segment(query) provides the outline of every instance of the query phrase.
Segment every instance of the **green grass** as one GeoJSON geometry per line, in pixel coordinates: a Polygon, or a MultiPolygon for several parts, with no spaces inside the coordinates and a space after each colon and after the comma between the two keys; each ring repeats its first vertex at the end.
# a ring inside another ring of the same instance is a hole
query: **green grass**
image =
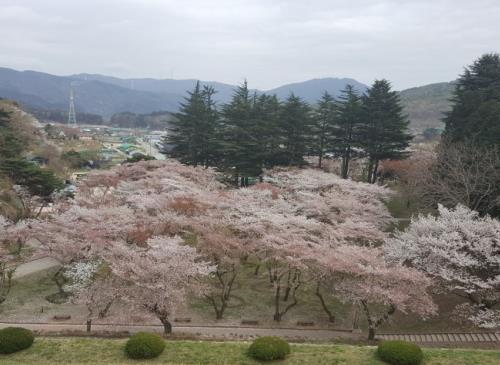
{"type": "MultiPolygon", "coordinates": [[[[126,340],[121,340],[86,338],[37,338],[34,345],[30,349],[11,355],[0,355],[0,364],[5,365],[98,364],[107,365],[132,364],[171,364],[184,365],[191,364],[220,365],[249,365],[260,363],[247,357],[246,353],[249,343],[239,342],[220,342],[168,341],[164,353],[156,359],[145,361],[128,360],[124,355],[123,348],[126,340]]],[[[271,364],[296,365],[371,365],[384,364],[376,358],[374,347],[363,347],[344,345],[325,345],[293,344],[291,355],[284,361],[271,362],[271,364]]],[[[424,349],[425,365],[495,365],[500,363],[500,351],[431,349],[424,349]]]]}

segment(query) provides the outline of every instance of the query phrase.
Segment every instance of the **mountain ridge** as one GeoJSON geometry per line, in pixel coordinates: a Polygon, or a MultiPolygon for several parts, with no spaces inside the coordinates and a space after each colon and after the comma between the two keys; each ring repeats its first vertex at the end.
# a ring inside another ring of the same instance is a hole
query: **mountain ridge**
{"type": "MultiPolygon", "coordinates": [[[[130,112],[138,114],[145,114],[157,111],[177,112],[180,103],[184,100],[187,91],[192,89],[197,81],[196,79],[186,79],[122,78],[98,74],[83,73],[66,76],[59,76],[31,70],[20,71],[0,66],[0,97],[14,99],[29,107],[47,110],[66,110],[69,102],[68,98],[71,86],[75,89],[75,105],[78,112],[100,115],[109,120],[115,113],[130,112]]],[[[449,109],[449,97],[453,87],[453,83],[438,83],[407,89],[399,92],[405,112],[409,115],[413,128],[420,129],[439,126],[442,113],[449,109]]],[[[325,77],[290,83],[268,90],[251,90],[260,93],[276,94],[282,100],[292,93],[310,103],[315,103],[326,90],[335,97],[347,84],[351,84],[360,92],[364,92],[368,86],[352,78],[325,77]]],[[[215,100],[219,103],[228,102],[236,86],[216,81],[199,81],[203,85],[213,86],[217,92],[215,100]]]]}

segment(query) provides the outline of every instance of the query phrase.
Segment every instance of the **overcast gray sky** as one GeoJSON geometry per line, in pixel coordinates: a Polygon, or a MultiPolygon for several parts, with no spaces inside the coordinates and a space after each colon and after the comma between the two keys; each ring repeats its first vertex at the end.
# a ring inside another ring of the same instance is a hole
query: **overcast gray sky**
{"type": "Polygon", "coordinates": [[[466,66],[483,53],[500,51],[500,0],[494,0],[268,0],[0,0],[0,66],[41,71],[62,75],[82,72],[107,74],[122,77],[193,78],[238,84],[246,76],[251,87],[267,89],[286,83],[321,77],[350,77],[369,84],[376,78],[388,78],[397,89],[454,79],[466,66]]]}

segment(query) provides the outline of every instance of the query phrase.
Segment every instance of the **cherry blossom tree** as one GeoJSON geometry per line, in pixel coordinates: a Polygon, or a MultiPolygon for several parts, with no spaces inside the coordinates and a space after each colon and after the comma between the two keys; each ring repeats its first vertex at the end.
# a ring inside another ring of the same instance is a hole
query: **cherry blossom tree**
{"type": "Polygon", "coordinates": [[[184,303],[189,292],[200,295],[204,292],[199,278],[213,273],[213,268],[208,263],[204,262],[194,248],[183,244],[183,240],[179,237],[153,237],[147,241],[147,246],[143,248],[132,245],[125,245],[115,246],[108,259],[114,273],[130,285],[125,289],[125,297],[132,303],[146,310],[156,316],[164,326],[164,332],[167,336],[172,332],[171,317],[180,306],[184,303]]]}
{"type": "Polygon", "coordinates": [[[26,258],[28,254],[25,249],[26,239],[22,232],[29,223],[29,221],[23,221],[13,222],[0,215],[0,304],[2,304],[7,298],[12,287],[12,279],[16,269],[26,258]]]}
{"type": "Polygon", "coordinates": [[[405,267],[396,263],[389,263],[385,260],[382,249],[347,245],[342,245],[334,249],[322,250],[316,256],[315,264],[322,268],[323,279],[328,285],[329,290],[333,293],[342,301],[359,305],[365,314],[369,329],[368,340],[374,340],[377,328],[388,320],[398,310],[404,313],[411,312],[424,318],[436,313],[436,307],[428,291],[431,284],[431,280],[415,269],[405,267]]]}
{"type": "Polygon", "coordinates": [[[107,316],[111,307],[122,295],[122,283],[111,271],[109,267],[105,262],[98,261],[80,261],[67,266],[64,272],[64,276],[68,279],[69,283],[65,284],[65,290],[72,294],[72,299],[73,303],[86,305],[87,310],[87,332],[91,332],[92,321],[95,319],[101,319],[107,316]]]}
{"type": "Polygon", "coordinates": [[[388,239],[386,246],[386,253],[392,260],[402,262],[418,269],[440,280],[447,290],[466,299],[469,302],[457,308],[457,314],[465,315],[475,324],[484,327],[491,328],[500,327],[500,221],[487,216],[482,217],[476,212],[460,204],[454,209],[448,209],[440,205],[438,216],[422,216],[412,219],[410,226],[405,231],[396,233],[394,238],[388,239]]]}
{"type": "Polygon", "coordinates": [[[129,239],[138,221],[131,209],[125,206],[112,207],[102,206],[93,208],[85,207],[74,204],[67,206],[54,207],[54,212],[49,218],[32,222],[24,229],[24,234],[30,239],[38,241],[37,256],[49,256],[59,261],[61,265],[54,275],[54,280],[58,288],[58,295],[61,299],[70,297],[70,293],[64,290],[67,279],[64,273],[72,264],[100,259],[112,246],[129,239]]]}
{"type": "MultiPolygon", "coordinates": [[[[275,301],[274,317],[277,322],[298,303],[297,294],[305,276],[313,266],[308,265],[320,249],[333,249],[340,245],[360,245],[382,241],[387,237],[384,228],[391,219],[382,201],[392,193],[383,187],[340,179],[334,175],[311,169],[278,169],[267,172],[264,183],[250,188],[230,189],[218,182],[216,172],[210,169],[188,167],[173,161],[149,161],[119,166],[107,171],[91,173],[80,185],[74,199],[58,202],[49,214],[31,223],[24,232],[39,243],[39,252],[57,258],[62,265],[57,282],[62,292],[68,284],[66,280],[74,266],[104,261],[125,285],[124,298],[157,316],[164,325],[166,333],[171,331],[170,318],[191,290],[210,301],[218,319],[223,316],[242,262],[249,257],[256,259],[266,268],[275,301]],[[213,285],[209,288],[201,284],[208,279],[213,285]]],[[[92,280],[96,287],[84,285],[83,298],[93,303],[100,298],[88,290],[99,290],[99,283],[92,280]]]]}
{"type": "MultiPolygon", "coordinates": [[[[0,242],[0,305],[6,300],[9,293],[11,289],[12,283],[12,277],[15,271],[15,267],[11,266],[12,256],[8,250],[8,247],[6,247],[6,242],[0,242]]],[[[0,230],[5,230],[7,225],[7,221],[0,215],[0,230]]]]}
{"type": "Polygon", "coordinates": [[[232,231],[230,227],[216,224],[209,225],[207,221],[207,224],[193,227],[193,231],[196,232],[198,242],[196,246],[204,259],[211,263],[214,267],[213,275],[210,276],[213,282],[204,293],[204,296],[212,306],[215,312],[216,319],[222,319],[230,301],[234,283],[241,269],[242,262],[247,254],[248,247],[245,243],[245,238],[239,237],[237,233],[232,231]]]}
{"type": "Polygon", "coordinates": [[[281,169],[270,171],[266,177],[266,183],[250,188],[230,191],[213,203],[225,216],[225,222],[241,235],[247,238],[246,247],[266,268],[274,291],[275,306],[274,319],[279,322],[287,312],[297,304],[296,292],[302,284],[303,272],[306,267],[304,260],[309,260],[309,255],[316,247],[330,247],[340,244],[382,241],[387,236],[382,230],[391,219],[382,201],[390,195],[390,190],[381,187],[344,180],[320,171],[308,169],[281,169]]]}

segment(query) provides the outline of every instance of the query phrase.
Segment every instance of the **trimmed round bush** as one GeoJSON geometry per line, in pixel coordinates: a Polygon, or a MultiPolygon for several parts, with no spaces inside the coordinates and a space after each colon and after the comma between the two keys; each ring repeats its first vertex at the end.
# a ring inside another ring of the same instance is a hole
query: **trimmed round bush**
{"type": "Polygon", "coordinates": [[[29,330],[24,328],[16,327],[8,327],[0,330],[0,354],[9,354],[13,353],[29,348],[33,344],[34,340],[34,334],[29,330]]]}
{"type": "Polygon", "coordinates": [[[267,361],[274,360],[284,359],[290,352],[290,347],[288,343],[284,340],[279,337],[272,337],[261,337],[255,340],[251,345],[248,350],[248,355],[254,359],[267,361]]]}
{"type": "Polygon", "coordinates": [[[422,362],[423,358],[423,354],[421,348],[415,344],[410,342],[400,341],[395,340],[393,341],[385,341],[381,343],[378,347],[377,352],[378,356],[384,361],[392,365],[418,365],[422,362]]]}
{"type": "Polygon", "coordinates": [[[132,359],[149,359],[157,357],[163,352],[165,347],[165,343],[161,336],[153,333],[139,332],[130,337],[125,346],[125,352],[128,357],[132,359]]]}

